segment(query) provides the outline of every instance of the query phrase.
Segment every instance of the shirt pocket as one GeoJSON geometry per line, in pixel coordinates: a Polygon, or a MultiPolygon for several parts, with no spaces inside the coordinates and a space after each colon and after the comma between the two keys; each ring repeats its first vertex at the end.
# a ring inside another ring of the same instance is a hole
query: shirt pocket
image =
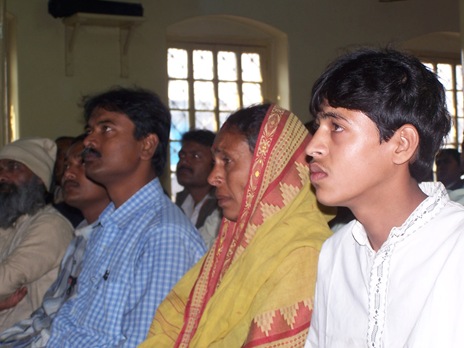
{"type": "Polygon", "coordinates": [[[86,294],[80,300],[86,303],[86,309],[81,313],[77,313],[79,324],[87,326],[93,330],[108,333],[111,337],[111,333],[117,332],[121,332],[123,321],[125,305],[128,299],[130,288],[128,281],[121,270],[115,267],[111,268],[103,266],[93,271],[86,284],[81,284],[82,288],[87,288],[86,294]]]}

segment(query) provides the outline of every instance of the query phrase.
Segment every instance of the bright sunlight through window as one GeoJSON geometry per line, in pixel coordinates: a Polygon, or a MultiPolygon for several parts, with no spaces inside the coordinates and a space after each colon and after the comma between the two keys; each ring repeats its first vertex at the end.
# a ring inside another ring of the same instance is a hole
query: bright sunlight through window
{"type": "Polygon", "coordinates": [[[216,132],[230,114],[240,108],[263,102],[263,91],[262,54],[259,47],[253,49],[234,46],[216,46],[212,45],[208,47],[195,48],[183,47],[175,47],[169,48],[167,53],[168,65],[168,89],[169,105],[172,116],[172,123],[170,137],[170,157],[171,191],[173,198],[182,188],[177,182],[175,172],[178,159],[178,153],[181,147],[180,141],[182,134],[191,129],[206,129],[216,132]]]}

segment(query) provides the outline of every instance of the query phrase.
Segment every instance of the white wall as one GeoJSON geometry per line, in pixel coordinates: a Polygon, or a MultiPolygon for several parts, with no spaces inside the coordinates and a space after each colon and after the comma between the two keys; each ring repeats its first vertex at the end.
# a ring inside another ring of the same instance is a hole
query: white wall
{"type": "Polygon", "coordinates": [[[76,135],[83,129],[81,110],[77,105],[82,95],[102,91],[113,85],[136,85],[153,89],[166,101],[166,31],[169,26],[191,18],[210,15],[228,15],[244,17],[262,22],[286,34],[288,41],[290,108],[304,120],[309,119],[307,108],[312,83],[330,61],[345,48],[354,45],[396,43],[437,32],[459,33],[459,0],[409,0],[387,3],[374,0],[219,0],[140,0],[145,10],[145,22],[135,30],[129,49],[130,74],[128,79],[120,78],[119,43],[118,29],[98,27],[82,27],[76,39],[74,57],[74,76],[65,76],[65,28],[61,21],[48,14],[46,0],[7,0],[7,10],[15,19],[18,68],[18,96],[19,136],[45,136],[54,138],[60,135],[76,135]]]}

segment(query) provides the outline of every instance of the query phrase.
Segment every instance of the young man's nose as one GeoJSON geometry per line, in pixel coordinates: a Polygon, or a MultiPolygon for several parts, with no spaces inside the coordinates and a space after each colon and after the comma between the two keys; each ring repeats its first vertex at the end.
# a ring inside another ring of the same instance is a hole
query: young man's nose
{"type": "Polygon", "coordinates": [[[312,136],[312,138],[308,144],[305,149],[305,153],[309,156],[314,158],[319,156],[325,153],[324,147],[322,140],[322,135],[317,132],[312,136]]]}

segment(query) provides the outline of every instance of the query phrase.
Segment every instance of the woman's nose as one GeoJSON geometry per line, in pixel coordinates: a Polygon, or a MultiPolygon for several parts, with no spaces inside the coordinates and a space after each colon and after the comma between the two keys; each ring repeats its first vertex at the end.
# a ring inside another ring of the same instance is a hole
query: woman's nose
{"type": "Polygon", "coordinates": [[[209,184],[216,187],[220,185],[223,181],[218,169],[217,170],[216,166],[215,164],[207,179],[209,184]]]}

